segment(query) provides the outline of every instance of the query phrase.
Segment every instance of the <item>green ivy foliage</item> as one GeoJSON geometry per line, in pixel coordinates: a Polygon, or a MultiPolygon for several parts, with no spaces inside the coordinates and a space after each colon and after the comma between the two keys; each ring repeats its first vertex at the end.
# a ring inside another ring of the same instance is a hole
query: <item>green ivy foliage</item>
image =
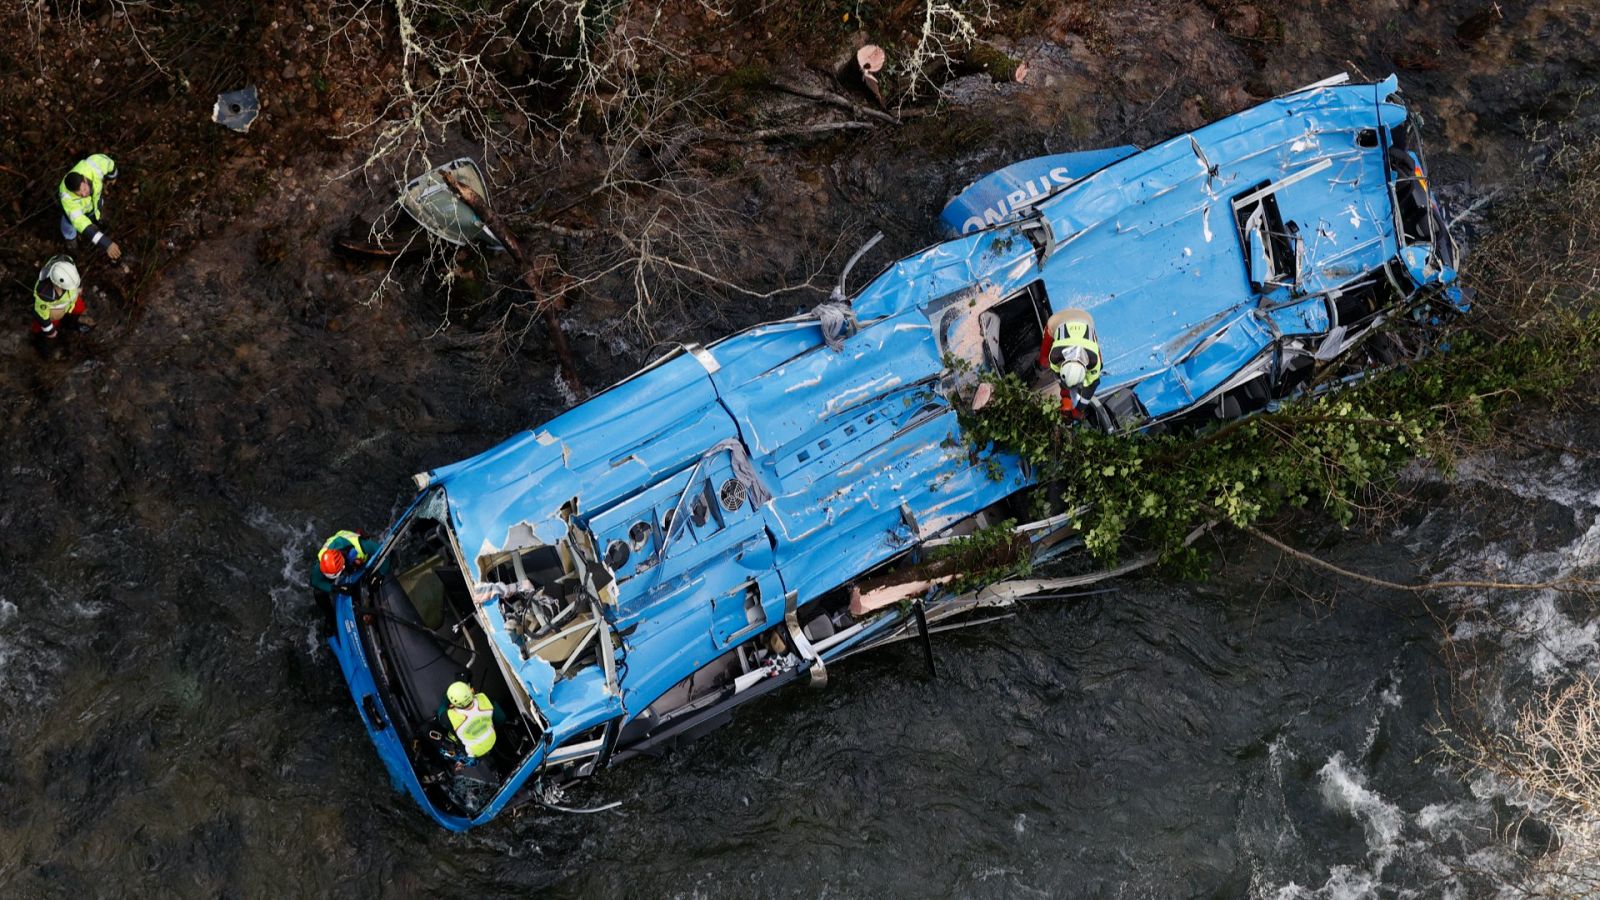
{"type": "Polygon", "coordinates": [[[1076,524],[1089,552],[1108,565],[1132,539],[1157,549],[1166,563],[1186,574],[1199,574],[1204,560],[1183,541],[1195,526],[1208,521],[1248,527],[1289,507],[1321,510],[1345,526],[1362,511],[1384,505],[1399,469],[1420,457],[1447,468],[1458,450],[1497,435],[1511,409],[1555,402],[1600,364],[1600,317],[1564,312],[1553,303],[1511,335],[1493,335],[1464,324],[1449,334],[1449,345],[1401,369],[1383,372],[1334,393],[1283,402],[1277,412],[1257,415],[1194,434],[1151,436],[1110,435],[1083,427],[1058,413],[1055,402],[1031,390],[1016,376],[985,375],[994,395],[981,412],[964,415],[963,433],[977,448],[993,447],[1019,455],[1033,470],[1040,484],[1058,491],[1060,509],[1088,508],[1076,524]]]}

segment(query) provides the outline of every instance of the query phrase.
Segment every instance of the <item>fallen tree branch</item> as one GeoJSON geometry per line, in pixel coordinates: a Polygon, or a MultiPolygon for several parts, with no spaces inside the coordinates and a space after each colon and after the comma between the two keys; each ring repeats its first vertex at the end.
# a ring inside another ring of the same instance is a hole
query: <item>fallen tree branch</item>
{"type": "Polygon", "coordinates": [[[766,291],[756,291],[710,273],[696,266],[681,262],[670,257],[659,257],[657,262],[667,267],[696,276],[710,283],[718,285],[726,289],[754,299],[768,299],[788,293],[807,290],[826,294],[826,290],[809,283],[777,288],[766,291]]]}
{"type": "Polygon", "coordinates": [[[604,229],[574,228],[544,221],[533,221],[529,225],[563,237],[589,239],[609,237],[621,243],[633,254],[635,259],[649,259],[653,264],[694,276],[707,282],[754,299],[768,299],[792,292],[811,290],[822,294],[826,291],[809,282],[762,291],[756,291],[716,275],[692,264],[683,262],[673,257],[649,252],[640,244],[639,240],[618,229],[604,229]]]}
{"type": "Polygon", "coordinates": [[[1149,554],[1135,559],[1111,569],[1072,576],[1053,578],[1016,579],[986,586],[975,593],[976,605],[981,606],[996,602],[1009,602],[1045,592],[1089,585],[1125,575],[1156,563],[1160,557],[1156,554],[1149,554]]]}
{"type": "Polygon", "coordinates": [[[792,126],[761,129],[739,134],[723,132],[706,132],[701,135],[702,139],[715,142],[734,143],[750,143],[794,137],[800,137],[846,130],[868,129],[873,127],[869,122],[853,121],[819,123],[810,125],[792,126]]]}
{"type": "MultiPolygon", "coordinates": [[[[1119,577],[1150,566],[1160,561],[1161,553],[1149,553],[1110,569],[1069,576],[1050,578],[1015,579],[986,586],[969,595],[975,605],[979,607],[1011,602],[1044,592],[1089,585],[1119,577]]],[[[1180,544],[1186,547],[1216,526],[1216,522],[1209,521],[1192,529],[1180,544]]]]}
{"type": "Polygon", "coordinates": [[[541,220],[533,220],[529,222],[530,226],[564,237],[588,239],[606,236],[615,236],[615,232],[589,228],[575,228],[541,220]]]}
{"type": "Polygon", "coordinates": [[[449,171],[442,171],[441,176],[454,193],[488,224],[491,229],[511,253],[519,268],[523,282],[533,295],[537,307],[541,309],[551,345],[557,357],[565,380],[578,398],[582,398],[587,395],[577,371],[576,363],[561,327],[556,310],[557,302],[555,298],[546,298],[540,282],[546,268],[544,261],[536,266],[529,264],[520,246],[509,230],[483,199],[476,192],[462,184],[449,171]]]}
{"type": "Polygon", "coordinates": [[[887,124],[898,125],[900,120],[888,113],[856,103],[845,97],[825,90],[809,87],[787,79],[773,78],[768,83],[771,88],[783,92],[822,103],[830,104],[850,111],[858,116],[876,119],[887,124]]]}

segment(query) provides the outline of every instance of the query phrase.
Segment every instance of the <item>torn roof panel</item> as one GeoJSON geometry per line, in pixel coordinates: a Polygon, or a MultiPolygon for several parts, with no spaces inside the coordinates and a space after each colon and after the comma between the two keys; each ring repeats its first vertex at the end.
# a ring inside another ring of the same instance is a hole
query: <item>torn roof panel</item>
{"type": "MultiPolygon", "coordinates": [[[[525,521],[541,539],[560,537],[559,508],[576,497],[581,515],[606,508],[691,464],[706,447],[737,434],[744,441],[759,473],[792,511],[825,502],[793,478],[826,478],[828,470],[799,455],[836,456],[852,436],[841,429],[869,427],[849,414],[941,372],[939,351],[928,330],[902,329],[916,310],[979,290],[1003,296],[1041,279],[1051,309],[1088,308],[1096,318],[1109,387],[1133,383],[1153,416],[1180,407],[1208,389],[1205,381],[1230,365],[1236,368],[1272,340],[1268,319],[1239,324],[1256,310],[1232,200],[1263,182],[1286,181],[1275,193],[1284,215],[1304,237],[1301,290],[1329,289],[1392,256],[1397,242],[1385,197],[1382,153],[1358,138],[1380,121],[1391,126],[1405,120],[1404,108],[1383,101],[1395,88],[1393,80],[1375,85],[1326,86],[1283,97],[1114,162],[1037,205],[1054,229],[1057,247],[1041,268],[1034,244],[1013,224],[937,244],[890,265],[852,300],[863,326],[840,353],[820,350],[820,330],[810,321],[773,323],[724,339],[708,349],[717,371],[690,355],[681,355],[559,417],[535,435],[523,435],[475,459],[442,470],[464,548],[504,547],[512,527],[525,521]],[[1191,334],[1193,340],[1232,327],[1204,360],[1185,357],[1173,335],[1191,334]]],[[[779,530],[797,534],[790,513],[779,530]]]]}
{"type": "MultiPolygon", "coordinates": [[[[829,430],[828,421],[901,386],[936,377],[944,370],[937,350],[926,331],[927,320],[915,311],[905,316],[876,323],[845,339],[841,351],[808,352],[783,360],[772,360],[765,370],[751,376],[745,367],[725,367],[711,377],[726,405],[735,417],[753,459],[761,466],[812,433],[829,430]],[[896,328],[903,320],[923,327],[921,331],[896,328]]],[[[712,348],[721,357],[721,344],[712,348]]]]}
{"type": "MultiPolygon", "coordinates": [[[[1150,416],[1186,408],[1255,365],[1280,334],[1317,336],[1331,329],[1329,306],[1314,293],[1340,287],[1390,260],[1398,247],[1382,149],[1371,132],[1404,122],[1405,110],[1386,101],[1394,82],[1375,85],[1327,86],[1281,98],[1112,163],[1035,205],[1056,241],[1050,255],[1015,222],[952,239],[892,263],[851,300],[860,327],[837,352],[826,347],[815,319],[766,324],[666,360],[533,431],[433,475],[445,487],[460,545],[470,552],[503,548],[518,529],[543,541],[565,534],[561,506],[576,500],[576,522],[616,564],[616,626],[628,628],[624,696],[647,699],[722,651],[712,613],[718,603],[755,584],[769,619],[788,590],[805,603],[1028,484],[1014,457],[970,453],[948,401],[943,352],[981,359],[983,310],[1038,281],[1050,310],[1084,307],[1095,315],[1108,388],[1132,384],[1150,416]],[[1301,238],[1296,286],[1256,286],[1234,202],[1252,195],[1269,196],[1301,238]],[[727,441],[737,445],[770,502],[721,505],[722,488],[743,478],[727,441]]],[[[604,702],[592,680],[553,681],[546,665],[529,663],[530,691],[588,722],[604,702]]],[[[477,558],[466,560],[471,578],[481,581],[477,558]]]]}
{"type": "Polygon", "coordinates": [[[481,583],[483,576],[475,551],[483,547],[505,549],[513,529],[526,523],[542,541],[552,542],[566,533],[559,514],[563,505],[576,497],[580,514],[603,507],[697,457],[700,441],[734,437],[735,429],[700,363],[686,353],[603,393],[606,402],[581,404],[535,430],[523,433],[475,457],[430,472],[433,481],[444,486],[458,543],[471,557],[464,561],[472,581],[481,583]]]}

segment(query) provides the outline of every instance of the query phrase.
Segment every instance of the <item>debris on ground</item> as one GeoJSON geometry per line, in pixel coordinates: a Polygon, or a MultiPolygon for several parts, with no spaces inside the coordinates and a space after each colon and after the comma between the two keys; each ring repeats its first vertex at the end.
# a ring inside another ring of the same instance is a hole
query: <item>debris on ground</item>
{"type": "Polygon", "coordinates": [[[259,113],[259,98],[256,86],[252,85],[239,90],[219,94],[213,110],[213,121],[239,133],[246,133],[259,113]]]}

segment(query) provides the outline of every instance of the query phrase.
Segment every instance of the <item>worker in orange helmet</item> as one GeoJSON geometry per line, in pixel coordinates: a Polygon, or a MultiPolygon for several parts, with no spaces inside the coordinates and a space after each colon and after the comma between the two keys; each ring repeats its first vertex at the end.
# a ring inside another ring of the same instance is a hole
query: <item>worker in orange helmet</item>
{"type": "Polygon", "coordinates": [[[333,615],[333,593],[338,581],[347,574],[352,574],[364,567],[367,561],[380,548],[379,544],[355,531],[341,530],[325,541],[315,558],[309,581],[316,602],[331,622],[333,615]]]}

